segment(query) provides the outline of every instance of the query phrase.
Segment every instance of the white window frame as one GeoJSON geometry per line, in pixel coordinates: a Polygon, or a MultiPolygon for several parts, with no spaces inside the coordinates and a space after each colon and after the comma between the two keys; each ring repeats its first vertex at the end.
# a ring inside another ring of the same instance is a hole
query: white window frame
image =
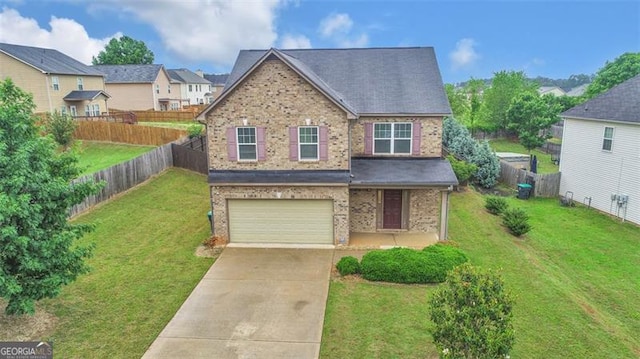
{"type": "Polygon", "coordinates": [[[612,152],[615,133],[615,127],[610,126],[604,126],[603,137],[601,149],[601,150],[605,152],[612,152]],[[607,129],[611,129],[611,136],[607,138],[607,129]],[[609,149],[606,149],[605,146],[606,141],[609,141],[609,149]]]}
{"type": "Polygon", "coordinates": [[[319,126],[298,126],[298,161],[319,161],[320,150],[319,145],[319,126]],[[301,129],[315,129],[315,133],[316,139],[315,143],[313,142],[307,142],[303,143],[301,139],[301,129]],[[302,158],[302,145],[307,146],[311,146],[315,145],[316,149],[316,154],[315,158],[302,158]]]}
{"type": "Polygon", "coordinates": [[[155,90],[156,94],[159,94],[160,92],[160,86],[159,84],[155,84],[155,90]]]}
{"type": "Polygon", "coordinates": [[[59,77],[57,76],[52,76],[52,87],[54,91],[58,91],[60,90],[59,81],[59,77]]]}
{"type": "Polygon", "coordinates": [[[77,86],[78,90],[82,91],[83,90],[84,90],[83,78],[81,77],[77,77],[77,86]]]}
{"type": "Polygon", "coordinates": [[[93,116],[99,116],[101,115],[100,111],[100,107],[99,104],[93,104],[92,107],[93,116]]]}
{"type": "Polygon", "coordinates": [[[60,107],[60,111],[61,115],[66,115],[67,111],[67,109],[65,105],[63,105],[60,107]]]}
{"type": "Polygon", "coordinates": [[[76,117],[77,115],[77,109],[75,105],[70,105],[69,108],[71,116],[76,117]]]}
{"type": "Polygon", "coordinates": [[[167,88],[169,95],[171,92],[171,85],[169,84],[167,88]]]}
{"type": "Polygon", "coordinates": [[[188,86],[188,92],[193,92],[193,86],[194,85],[190,84],[188,86]]]}
{"type": "Polygon", "coordinates": [[[91,115],[91,107],[88,103],[86,106],[85,104],[85,115],[86,117],[90,117],[91,115]]]}
{"type": "Polygon", "coordinates": [[[236,146],[237,160],[245,162],[254,162],[258,160],[258,148],[257,144],[258,140],[257,128],[252,126],[243,126],[236,128],[236,146]],[[253,129],[253,134],[255,141],[252,143],[249,142],[243,143],[240,142],[240,129],[253,129]],[[240,146],[254,146],[255,150],[255,158],[241,158],[240,146]]]}
{"type": "Polygon", "coordinates": [[[413,123],[409,122],[379,122],[373,124],[372,144],[372,148],[373,154],[394,155],[411,155],[413,146],[413,129],[414,131],[413,123]],[[388,138],[376,138],[376,125],[391,125],[391,136],[388,138]],[[409,125],[411,130],[408,138],[395,138],[395,129],[396,125],[409,125]],[[390,140],[390,152],[376,152],[376,140],[390,140]],[[395,147],[395,140],[409,140],[409,151],[400,153],[396,152],[395,147]]]}

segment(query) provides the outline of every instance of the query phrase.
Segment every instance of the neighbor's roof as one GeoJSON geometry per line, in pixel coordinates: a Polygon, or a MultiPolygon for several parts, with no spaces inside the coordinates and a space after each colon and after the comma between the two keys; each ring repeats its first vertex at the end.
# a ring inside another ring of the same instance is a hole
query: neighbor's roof
{"type": "Polygon", "coordinates": [[[205,74],[204,77],[205,79],[209,80],[212,84],[217,85],[225,85],[229,76],[229,74],[205,74]]]}
{"type": "Polygon", "coordinates": [[[351,162],[351,186],[416,186],[420,187],[427,186],[444,186],[457,185],[458,182],[450,164],[447,160],[435,158],[353,158],[351,162]]]}
{"type": "Polygon", "coordinates": [[[112,97],[105,92],[101,90],[73,90],[62,99],[68,101],[76,101],[93,100],[99,96],[102,95],[108,98],[112,97]]]}
{"type": "Polygon", "coordinates": [[[561,116],[567,118],[591,120],[610,121],[640,124],[640,74],[630,79],[593,98],[562,113],[561,116]]]}
{"type": "Polygon", "coordinates": [[[267,171],[263,170],[209,170],[209,184],[224,184],[228,183],[239,184],[280,184],[284,183],[295,184],[337,184],[347,184],[349,181],[349,172],[345,170],[271,170],[267,171]]]}
{"type": "Polygon", "coordinates": [[[206,84],[208,85],[212,83],[210,81],[187,69],[183,68],[179,69],[166,69],[171,79],[187,84],[206,84]]]}
{"type": "Polygon", "coordinates": [[[433,47],[415,47],[409,48],[320,49],[278,50],[241,50],[227,82],[221,98],[251,69],[269,53],[277,56],[300,73],[332,99],[359,114],[430,114],[439,115],[451,113],[433,47]]]}
{"type": "Polygon", "coordinates": [[[94,65],[93,68],[105,74],[105,83],[153,83],[156,79],[160,71],[164,71],[164,66],[160,64],[140,64],[136,65],[94,65]]]}
{"type": "Polygon", "coordinates": [[[56,50],[44,48],[24,46],[4,43],[0,43],[0,51],[45,73],[53,74],[70,75],[101,76],[104,75],[95,69],[80,62],[56,50]]]}
{"type": "Polygon", "coordinates": [[[585,92],[589,84],[583,84],[573,88],[566,93],[567,96],[575,97],[582,96],[585,92]]]}

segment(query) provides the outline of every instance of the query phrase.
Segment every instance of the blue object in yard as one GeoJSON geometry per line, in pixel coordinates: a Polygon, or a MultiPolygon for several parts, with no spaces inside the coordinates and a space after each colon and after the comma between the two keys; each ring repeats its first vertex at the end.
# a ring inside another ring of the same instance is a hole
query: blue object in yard
{"type": "Polygon", "coordinates": [[[531,161],[531,172],[536,173],[537,173],[537,165],[538,161],[537,160],[537,156],[535,155],[533,155],[533,157],[531,161]]]}
{"type": "Polygon", "coordinates": [[[522,184],[518,184],[518,193],[517,197],[520,199],[529,199],[530,195],[531,195],[532,185],[528,184],[520,183],[522,184]]]}
{"type": "Polygon", "coordinates": [[[207,215],[208,217],[209,222],[213,221],[212,220],[212,215],[213,217],[212,211],[208,211],[207,215]]]}

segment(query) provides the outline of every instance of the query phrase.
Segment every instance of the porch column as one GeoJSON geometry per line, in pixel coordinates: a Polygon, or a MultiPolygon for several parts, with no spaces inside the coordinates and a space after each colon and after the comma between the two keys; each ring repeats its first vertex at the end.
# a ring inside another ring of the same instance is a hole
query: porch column
{"type": "Polygon", "coordinates": [[[449,201],[449,196],[450,190],[448,189],[441,192],[441,202],[440,223],[439,236],[439,240],[447,240],[448,232],[448,223],[449,201]]]}

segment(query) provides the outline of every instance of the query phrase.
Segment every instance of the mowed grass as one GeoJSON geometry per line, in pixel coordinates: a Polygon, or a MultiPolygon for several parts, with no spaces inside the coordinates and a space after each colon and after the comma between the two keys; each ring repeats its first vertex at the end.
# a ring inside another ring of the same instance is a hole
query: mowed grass
{"type": "MultiPolygon", "coordinates": [[[[528,150],[518,142],[505,139],[496,139],[488,141],[492,149],[497,152],[512,152],[516,153],[529,154],[528,150]]],[[[537,172],[542,174],[547,173],[555,173],[559,171],[559,166],[551,162],[551,155],[543,152],[537,149],[533,149],[530,154],[537,156],[538,164],[537,172]]]]}
{"type": "MultiPolygon", "coordinates": [[[[483,209],[484,199],[479,193],[469,191],[452,195],[450,219],[450,239],[459,245],[468,255],[472,264],[501,271],[507,286],[515,296],[514,317],[516,341],[511,358],[636,358],[640,356],[640,313],[638,305],[640,299],[640,227],[624,224],[594,210],[581,207],[572,208],[560,207],[555,199],[509,200],[510,205],[524,208],[531,216],[532,231],[520,239],[510,236],[502,226],[500,218],[489,214],[483,209]]],[[[323,335],[321,357],[388,358],[421,358],[438,357],[431,339],[427,302],[435,286],[384,285],[353,281],[332,281],[323,335]]]]}
{"type": "Polygon", "coordinates": [[[194,253],[197,246],[211,234],[206,215],[209,208],[207,185],[205,176],[178,169],[172,169],[121,197],[95,209],[76,221],[95,223],[95,231],[81,239],[83,244],[95,243],[94,257],[88,261],[93,270],[65,288],[58,298],[41,302],[42,308],[58,317],[58,323],[49,339],[53,340],[56,357],[65,358],[140,358],[179,308],[212,263],[212,259],[196,257],[194,253]]]}
{"type": "Polygon", "coordinates": [[[137,125],[144,126],[167,128],[187,130],[192,126],[196,125],[201,126],[204,130],[204,125],[201,124],[195,121],[181,121],[179,122],[138,122],[137,125]]]}
{"type": "Polygon", "coordinates": [[[123,162],[133,159],[155,148],[155,146],[132,145],[127,144],[87,141],[82,141],[79,147],[79,162],[78,166],[82,169],[81,175],[85,175],[93,173],[117,164],[123,162]]]}

